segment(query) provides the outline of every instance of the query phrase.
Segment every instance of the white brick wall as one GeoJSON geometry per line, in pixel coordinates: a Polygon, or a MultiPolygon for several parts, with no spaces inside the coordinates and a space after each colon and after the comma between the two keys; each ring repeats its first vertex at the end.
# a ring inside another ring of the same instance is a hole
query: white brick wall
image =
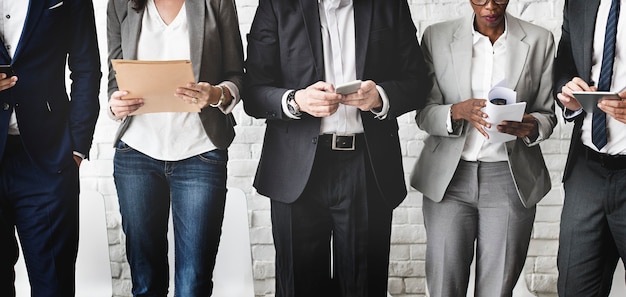
{"type": "MultiPolygon", "coordinates": [[[[253,177],[263,141],[264,121],[249,118],[240,104],[233,112],[239,124],[236,128],[237,135],[230,150],[229,175],[228,186],[242,189],[247,195],[250,223],[250,236],[256,296],[273,296],[274,281],[273,250],[269,211],[269,200],[256,194],[252,186],[253,177]]],[[[105,197],[114,296],[130,296],[130,273],[125,258],[118,206],[112,175],[112,138],[118,125],[106,117],[107,100],[106,89],[106,0],[94,0],[103,66],[102,92],[100,98],[102,112],[96,130],[91,160],[83,163],[81,170],[81,185],[83,190],[96,190],[105,197]]],[[[530,291],[535,292],[542,296],[556,296],[556,261],[558,225],[563,197],[560,180],[568,148],[571,126],[561,122],[550,139],[541,144],[553,181],[553,190],[538,206],[534,232],[523,277],[530,291]]],[[[421,194],[411,189],[408,198],[395,211],[392,237],[389,290],[394,297],[425,296],[424,260],[426,239],[421,209],[421,194]]],[[[560,36],[560,27],[564,0],[511,0],[507,10],[512,14],[548,28],[554,33],[557,40],[560,36]]],[[[429,24],[470,13],[471,9],[468,0],[409,0],[412,15],[420,35],[429,24]]],[[[407,180],[411,172],[412,167],[423,146],[422,141],[425,135],[414,123],[414,112],[399,118],[401,143],[407,180]]],[[[243,38],[248,33],[258,0],[238,0],[237,5],[243,38]]]]}

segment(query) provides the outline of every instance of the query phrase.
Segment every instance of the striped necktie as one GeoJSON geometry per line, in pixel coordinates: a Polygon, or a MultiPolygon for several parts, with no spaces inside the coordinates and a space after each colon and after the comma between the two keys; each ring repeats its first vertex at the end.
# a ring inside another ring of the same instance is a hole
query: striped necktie
{"type": "MultiPolygon", "coordinates": [[[[620,4],[621,0],[613,0],[610,9],[607,21],[602,62],[599,81],[597,86],[599,91],[607,91],[610,89],[613,72],[613,68],[615,53],[615,49],[617,26],[620,9],[620,4]]],[[[600,150],[607,144],[606,119],[606,114],[597,108],[595,108],[592,118],[592,143],[600,150]]]]}

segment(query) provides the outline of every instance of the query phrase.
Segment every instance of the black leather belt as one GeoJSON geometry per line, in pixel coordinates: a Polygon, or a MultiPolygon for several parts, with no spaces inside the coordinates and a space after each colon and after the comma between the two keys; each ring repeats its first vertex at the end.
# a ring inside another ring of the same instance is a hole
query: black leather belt
{"type": "Polygon", "coordinates": [[[598,152],[586,146],[585,147],[586,151],[585,152],[587,160],[598,162],[603,167],[610,170],[617,170],[626,169],[626,155],[612,155],[598,152]]]}
{"type": "Polygon", "coordinates": [[[360,150],[365,147],[365,138],[363,133],[356,134],[349,134],[345,135],[333,134],[323,134],[318,137],[318,146],[321,147],[337,151],[349,151],[360,150]]]}

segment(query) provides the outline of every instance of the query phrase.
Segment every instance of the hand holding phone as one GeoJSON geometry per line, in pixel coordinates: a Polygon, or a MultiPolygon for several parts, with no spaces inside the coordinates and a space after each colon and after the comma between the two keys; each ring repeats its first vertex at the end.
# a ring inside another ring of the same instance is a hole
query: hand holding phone
{"type": "Polygon", "coordinates": [[[361,86],[361,80],[356,80],[351,82],[350,82],[339,85],[335,88],[335,93],[346,95],[357,92],[361,86]]]}
{"type": "Polygon", "coordinates": [[[0,65],[0,73],[4,73],[6,74],[6,78],[11,78],[9,77],[15,76],[15,74],[13,70],[11,65],[0,65]]]}

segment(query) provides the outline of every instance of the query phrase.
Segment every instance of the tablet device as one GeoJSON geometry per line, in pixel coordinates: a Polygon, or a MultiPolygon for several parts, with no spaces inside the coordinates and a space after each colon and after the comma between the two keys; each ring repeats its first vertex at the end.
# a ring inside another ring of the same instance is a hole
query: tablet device
{"type": "Polygon", "coordinates": [[[339,85],[335,88],[335,92],[339,94],[345,95],[357,92],[361,85],[361,80],[356,80],[354,81],[339,85]]]}
{"type": "Polygon", "coordinates": [[[621,100],[617,92],[608,92],[598,91],[596,92],[573,92],[573,94],[576,99],[581,105],[585,111],[592,114],[594,110],[600,100],[621,100]]]}

